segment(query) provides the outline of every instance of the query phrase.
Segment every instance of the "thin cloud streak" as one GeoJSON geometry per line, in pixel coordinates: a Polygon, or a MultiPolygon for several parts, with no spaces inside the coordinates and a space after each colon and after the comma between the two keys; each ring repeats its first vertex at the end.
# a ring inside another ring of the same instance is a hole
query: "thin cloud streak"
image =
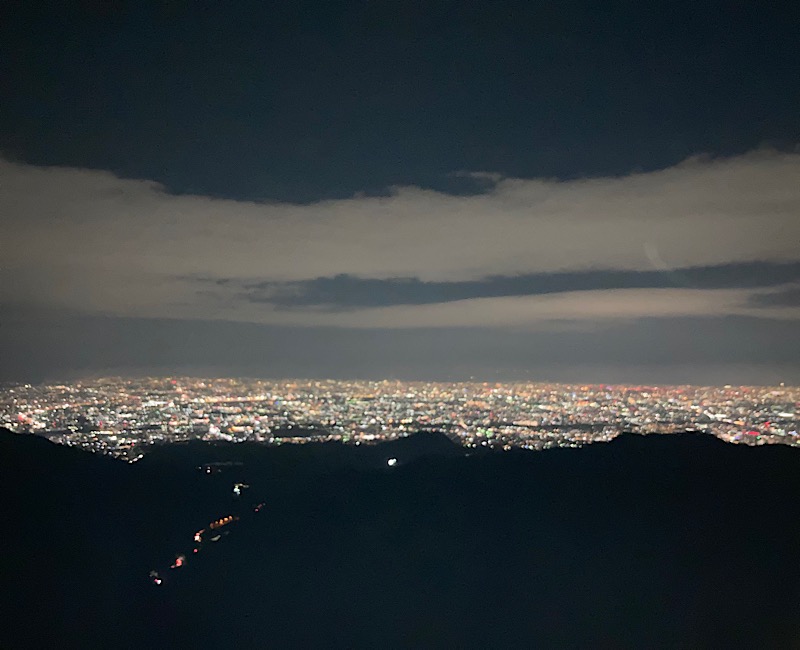
{"type": "Polygon", "coordinates": [[[722,316],[734,315],[778,319],[800,319],[800,307],[754,305],[761,292],[737,289],[714,290],[672,289],[620,289],[615,290],[573,292],[558,294],[471,299],[424,305],[401,305],[334,312],[319,309],[287,310],[271,306],[243,305],[236,310],[240,319],[250,322],[364,328],[495,327],[521,327],[559,324],[563,321],[597,321],[646,318],[722,316]]]}
{"type": "Polygon", "coordinates": [[[399,305],[420,305],[478,298],[538,295],[582,291],[615,289],[676,288],[702,289],[770,287],[800,281],[800,262],[786,263],[751,262],[745,263],[655,271],[630,271],[608,270],[529,274],[511,277],[504,276],[457,282],[424,282],[416,278],[393,278],[384,280],[343,275],[290,282],[245,282],[229,278],[215,279],[207,278],[197,279],[212,294],[214,289],[237,290],[240,295],[248,300],[287,308],[308,307],[324,307],[332,310],[399,305]]]}

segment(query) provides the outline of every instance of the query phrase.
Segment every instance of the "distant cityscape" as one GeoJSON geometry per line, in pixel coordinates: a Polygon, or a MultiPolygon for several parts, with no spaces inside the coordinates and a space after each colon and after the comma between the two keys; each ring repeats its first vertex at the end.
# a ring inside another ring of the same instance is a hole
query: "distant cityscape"
{"type": "Polygon", "coordinates": [[[486,447],[508,450],[516,448],[539,450],[555,447],[574,447],[609,440],[626,431],[643,434],[693,431],[713,435],[728,442],[752,445],[781,444],[800,446],[798,431],[800,387],[576,385],[541,383],[458,383],[378,381],[216,379],[175,377],[171,378],[107,378],[46,385],[6,385],[0,392],[0,424],[15,432],[40,435],[60,444],[76,446],[135,462],[154,445],[193,440],[261,443],[269,445],[335,441],[348,444],[371,444],[409,435],[418,431],[439,431],[468,448],[486,447]]]}

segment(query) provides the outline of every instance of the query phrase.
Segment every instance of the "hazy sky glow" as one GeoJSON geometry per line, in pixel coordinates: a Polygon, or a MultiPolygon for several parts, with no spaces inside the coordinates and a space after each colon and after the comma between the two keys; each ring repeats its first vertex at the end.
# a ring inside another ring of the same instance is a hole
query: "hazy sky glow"
{"type": "MultiPolygon", "coordinates": [[[[123,8],[106,14],[87,8],[64,15],[77,31],[92,36],[61,55],[41,39],[52,16],[33,14],[14,38],[22,54],[8,72],[12,100],[0,110],[0,183],[4,380],[139,368],[204,368],[212,372],[437,377],[486,376],[602,380],[699,381],[800,381],[798,343],[793,328],[800,324],[800,126],[787,98],[800,96],[789,62],[800,58],[778,12],[753,24],[743,8],[721,17],[741,40],[725,39],[712,53],[697,35],[669,23],[660,37],[661,54],[620,31],[631,8],[609,7],[621,21],[604,37],[584,30],[592,16],[551,14],[545,27],[518,4],[507,5],[522,18],[509,22],[501,10],[484,17],[455,12],[455,20],[478,30],[464,42],[444,40],[440,54],[413,61],[444,28],[437,13],[398,8],[405,28],[379,26],[365,38],[376,48],[354,51],[330,16],[258,13],[254,28],[233,20],[221,25],[242,38],[212,60],[230,63],[229,90],[220,97],[212,90],[217,69],[202,70],[210,53],[193,40],[201,33],[216,39],[208,21],[195,26],[181,56],[160,60],[147,55],[206,11],[179,6],[168,16],[123,8]],[[349,94],[294,59],[277,62],[251,51],[261,30],[277,19],[328,66],[338,52],[349,94]],[[354,62],[398,56],[405,47],[410,68],[379,79],[349,70],[354,62]],[[578,114],[573,101],[593,85],[592,73],[606,82],[606,93],[580,99],[581,106],[619,119],[596,123],[578,114]],[[474,62],[457,87],[432,84],[465,57],[474,62]],[[168,355],[157,336],[197,339],[198,346],[168,355]],[[776,65],[759,48],[759,28],[771,33],[776,65]],[[715,331],[728,347],[709,352],[703,342],[715,331]],[[308,40],[310,32],[329,24],[328,41],[308,40]],[[498,352],[499,341],[514,340],[517,354],[498,352]],[[533,93],[522,88],[545,78],[554,82],[533,93]],[[747,89],[773,93],[756,102],[746,98],[747,89]],[[536,48],[551,53],[550,64],[537,63],[536,48]],[[403,92],[420,80],[414,105],[403,92]],[[497,41],[496,59],[480,56],[497,41]],[[464,132],[463,119],[485,115],[464,132]],[[728,110],[737,104],[753,121],[728,110]],[[165,91],[166,79],[186,81],[165,91]],[[254,138],[264,144],[260,156],[252,148],[254,138]],[[438,125],[424,146],[417,140],[438,125]],[[97,79],[89,89],[82,74],[97,79]],[[106,53],[119,67],[107,68],[106,53]],[[145,41],[136,37],[149,24],[145,41]]],[[[373,19],[342,8],[340,20],[355,26],[373,19]]],[[[720,30],[710,14],[692,29],[720,30]]]]}

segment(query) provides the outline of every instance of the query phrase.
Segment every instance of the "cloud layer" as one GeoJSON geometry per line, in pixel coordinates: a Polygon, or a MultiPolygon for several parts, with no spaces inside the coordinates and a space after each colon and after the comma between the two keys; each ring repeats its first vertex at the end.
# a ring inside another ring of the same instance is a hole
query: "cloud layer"
{"type": "Polygon", "coordinates": [[[796,294],[800,256],[800,154],[760,151],[729,159],[694,158],[666,170],[622,177],[561,181],[546,179],[504,179],[485,174],[489,184],[485,194],[454,196],[414,187],[395,187],[386,197],[360,197],[305,205],[243,202],[172,194],[153,182],[121,179],[102,171],[40,167],[0,160],[3,301],[78,309],[94,313],[236,320],[267,323],[359,327],[519,326],[543,321],[727,314],[798,318],[796,294]]]}
{"type": "MultiPolygon", "coordinates": [[[[676,288],[707,289],[771,287],[800,282],[800,262],[769,263],[765,262],[744,263],[650,271],[606,270],[525,274],[517,276],[493,276],[482,279],[450,282],[424,281],[412,277],[387,279],[361,278],[346,274],[301,281],[277,282],[248,282],[226,278],[200,280],[212,288],[239,289],[240,295],[252,301],[286,308],[299,307],[323,307],[333,310],[400,305],[430,304],[477,298],[535,295],[611,289],[649,289],[676,288]]],[[[770,305],[790,304],[769,294],[761,304],[770,305]]]]}

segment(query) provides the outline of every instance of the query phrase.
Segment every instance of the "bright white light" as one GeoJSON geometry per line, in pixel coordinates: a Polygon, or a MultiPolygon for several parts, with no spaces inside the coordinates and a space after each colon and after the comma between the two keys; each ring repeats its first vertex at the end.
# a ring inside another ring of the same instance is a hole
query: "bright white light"
{"type": "Polygon", "coordinates": [[[391,458],[387,460],[387,465],[391,467],[395,466],[398,463],[397,458],[391,458]]]}

